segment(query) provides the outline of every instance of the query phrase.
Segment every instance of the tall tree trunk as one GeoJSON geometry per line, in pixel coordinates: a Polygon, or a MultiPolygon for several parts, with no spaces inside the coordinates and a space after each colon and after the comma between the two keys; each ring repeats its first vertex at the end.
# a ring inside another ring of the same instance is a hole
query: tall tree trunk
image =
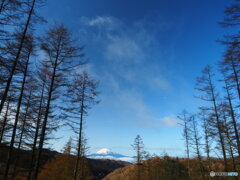
{"type": "MultiPolygon", "coordinates": [[[[22,140],[25,129],[25,127],[27,119],[28,111],[30,106],[30,102],[32,94],[32,90],[31,88],[30,94],[28,98],[28,100],[26,108],[24,115],[23,122],[20,135],[19,140],[19,141],[16,154],[18,155],[21,148],[22,140]]],[[[12,179],[14,179],[15,174],[17,165],[18,163],[18,157],[17,155],[14,165],[12,179]]]]}
{"type": "Polygon", "coordinates": [[[5,128],[7,124],[8,115],[10,103],[10,99],[7,104],[6,111],[4,117],[3,123],[0,135],[0,144],[1,144],[3,139],[5,128]]]}
{"type": "Polygon", "coordinates": [[[234,63],[232,58],[231,57],[231,62],[232,70],[234,74],[233,78],[234,78],[235,81],[238,94],[238,97],[240,101],[240,90],[239,79],[238,74],[236,69],[236,65],[234,63]]]}
{"type": "Polygon", "coordinates": [[[209,171],[213,170],[212,169],[210,154],[210,150],[209,139],[209,133],[208,128],[207,121],[204,115],[203,116],[203,126],[204,132],[205,136],[204,134],[205,142],[206,143],[205,146],[206,152],[208,164],[209,171]]]}
{"type": "Polygon", "coordinates": [[[232,143],[229,132],[229,129],[227,125],[227,121],[226,117],[225,112],[223,112],[224,126],[225,128],[226,126],[225,131],[225,132],[228,144],[229,152],[231,156],[233,169],[234,171],[238,171],[236,169],[236,165],[234,156],[232,143]]]}
{"type": "Polygon", "coordinates": [[[222,134],[222,130],[218,112],[215,95],[213,86],[211,77],[210,73],[208,73],[209,83],[211,91],[212,100],[214,109],[214,113],[216,118],[217,126],[218,133],[220,141],[220,143],[221,147],[224,160],[225,171],[227,172],[228,170],[227,160],[225,147],[224,138],[222,134]]]}
{"type": "Polygon", "coordinates": [[[32,180],[36,180],[37,178],[40,164],[40,160],[43,146],[44,142],[45,134],[48,118],[50,107],[51,102],[52,98],[53,89],[55,80],[57,65],[58,67],[58,59],[59,55],[60,45],[61,40],[59,40],[58,49],[57,48],[57,53],[54,64],[53,71],[51,79],[51,83],[48,96],[47,104],[45,113],[43,122],[41,134],[39,144],[38,150],[36,158],[36,162],[35,165],[34,170],[31,177],[32,180]]]}
{"type": "Polygon", "coordinates": [[[36,125],[34,139],[32,150],[31,157],[30,170],[29,168],[28,180],[32,179],[31,178],[32,173],[34,164],[35,157],[35,153],[37,144],[37,140],[39,135],[39,131],[40,125],[42,114],[42,106],[44,94],[45,84],[45,82],[43,82],[42,90],[40,99],[40,103],[38,111],[38,115],[36,125]]]}
{"type": "Polygon", "coordinates": [[[237,149],[239,158],[240,156],[240,144],[239,135],[237,127],[237,125],[235,117],[235,113],[232,105],[232,101],[229,90],[229,85],[228,87],[227,83],[225,79],[225,87],[227,95],[227,98],[230,110],[230,114],[231,116],[232,122],[234,129],[235,138],[237,143],[237,149]]]}
{"type": "Polygon", "coordinates": [[[34,11],[35,3],[36,0],[32,0],[32,3],[28,16],[23,32],[18,49],[16,56],[12,65],[10,75],[9,75],[5,89],[0,103],[0,115],[1,113],[9,91],[13,76],[15,72],[20,56],[23,46],[27,33],[33,12],[34,11]]]}
{"type": "Polygon", "coordinates": [[[18,100],[17,109],[16,113],[15,118],[11,140],[8,154],[7,159],[6,167],[4,175],[4,180],[7,180],[9,170],[12,157],[13,149],[15,141],[15,139],[17,128],[19,117],[20,110],[21,108],[23,95],[25,87],[26,80],[28,69],[29,62],[30,58],[30,53],[32,52],[29,52],[27,59],[26,65],[24,70],[24,74],[22,84],[20,91],[19,99],[18,100]]]}
{"type": "Polygon", "coordinates": [[[193,125],[193,129],[194,143],[196,147],[196,153],[198,161],[200,168],[201,180],[203,179],[203,169],[202,160],[200,152],[200,145],[197,126],[195,119],[194,118],[196,117],[191,117],[193,118],[192,120],[193,124],[191,125],[193,125]]]}
{"type": "Polygon", "coordinates": [[[83,83],[83,89],[81,103],[81,107],[80,122],[79,136],[78,143],[78,148],[77,157],[74,170],[73,180],[76,180],[77,178],[79,163],[80,158],[81,154],[82,140],[82,126],[83,122],[84,106],[85,90],[85,83],[83,83]]]}
{"type": "Polygon", "coordinates": [[[189,172],[190,166],[190,161],[189,163],[190,159],[189,143],[189,131],[187,121],[188,121],[186,116],[186,112],[187,111],[183,112],[184,128],[184,134],[186,146],[187,158],[187,163],[188,173],[188,177],[189,179],[191,175],[190,174],[190,170],[189,172]]]}

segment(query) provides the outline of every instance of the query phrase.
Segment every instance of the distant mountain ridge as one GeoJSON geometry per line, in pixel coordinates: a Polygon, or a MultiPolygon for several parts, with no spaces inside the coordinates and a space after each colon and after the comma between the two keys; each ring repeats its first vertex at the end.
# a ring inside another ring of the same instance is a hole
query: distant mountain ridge
{"type": "Polygon", "coordinates": [[[110,151],[108,148],[103,148],[101,149],[95,153],[91,154],[87,156],[88,158],[97,159],[104,159],[117,160],[124,161],[132,163],[134,162],[134,158],[129,156],[124,155],[110,151]]]}

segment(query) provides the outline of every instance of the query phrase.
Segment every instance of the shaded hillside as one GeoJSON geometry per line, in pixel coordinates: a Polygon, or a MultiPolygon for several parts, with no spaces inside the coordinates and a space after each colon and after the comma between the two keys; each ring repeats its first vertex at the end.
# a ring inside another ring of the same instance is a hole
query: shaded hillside
{"type": "MultiPolygon", "coordinates": [[[[188,166],[188,159],[171,158],[166,156],[162,158],[157,157],[144,161],[142,165],[129,165],[125,167],[117,169],[105,177],[103,180],[160,180],[180,180],[191,179],[193,180],[208,179],[210,178],[209,173],[211,170],[208,169],[205,161],[202,162],[202,167],[196,159],[190,159],[189,164],[189,169],[188,166]]],[[[212,159],[212,170],[220,172],[224,171],[223,161],[221,160],[212,159]]]]}
{"type": "MultiPolygon", "coordinates": [[[[15,174],[18,175],[25,176],[25,175],[29,168],[31,155],[31,151],[25,150],[20,149],[18,150],[14,148],[13,151],[13,156],[12,163],[13,165],[10,172],[10,175],[14,174],[13,173],[12,169],[15,164],[16,164],[16,169],[15,174]]],[[[9,147],[3,144],[1,144],[0,153],[0,180],[2,176],[5,168],[5,164],[9,147]]],[[[54,157],[59,152],[49,150],[47,149],[43,149],[41,162],[40,163],[40,167],[42,167],[46,162],[54,157]]]]}
{"type": "MultiPolygon", "coordinates": [[[[49,179],[56,180],[65,180],[72,179],[73,172],[75,163],[75,156],[70,155],[58,154],[55,157],[50,160],[45,164],[40,172],[39,177],[40,180],[45,180],[50,178],[48,177],[52,177],[49,179]]],[[[85,159],[85,158],[81,160],[80,165],[81,165],[80,172],[80,176],[85,180],[99,180],[101,179],[116,169],[121,168],[127,165],[129,165],[129,163],[121,161],[110,160],[104,159],[85,159]]]]}
{"type": "MultiPolygon", "coordinates": [[[[48,180],[61,180],[61,179],[65,180],[72,179],[73,172],[75,160],[75,156],[62,154],[55,151],[51,151],[47,149],[44,149],[41,164],[41,169],[39,175],[39,179],[48,180]]],[[[100,159],[87,159],[89,158],[81,160],[83,161],[82,166],[84,179],[95,180],[101,179],[111,172],[118,168],[121,168],[129,164],[129,163],[121,161],[108,160],[100,159]]],[[[19,152],[14,148],[14,152],[13,163],[17,160],[17,164],[15,174],[15,179],[26,179],[30,163],[31,151],[21,150],[19,152]]],[[[2,176],[5,168],[5,164],[7,155],[7,151],[8,147],[3,145],[0,149],[0,180],[2,176]]],[[[11,167],[10,175],[14,174],[11,167]]]]}

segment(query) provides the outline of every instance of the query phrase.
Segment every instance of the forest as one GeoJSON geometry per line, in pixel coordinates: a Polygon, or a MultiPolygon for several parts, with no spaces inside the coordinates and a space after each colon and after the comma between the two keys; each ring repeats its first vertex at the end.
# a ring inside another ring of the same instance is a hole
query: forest
{"type": "MultiPolygon", "coordinates": [[[[82,68],[88,63],[86,56],[86,47],[81,42],[64,23],[50,23],[39,12],[41,8],[48,5],[44,0],[0,0],[0,7],[0,151],[0,179],[6,180],[11,179],[27,179],[31,180],[42,179],[64,180],[69,179],[78,180],[103,179],[108,180],[123,179],[135,180],[201,179],[211,179],[210,172],[239,172],[240,164],[240,136],[239,132],[240,102],[240,37],[239,33],[240,17],[240,2],[236,0],[234,4],[229,4],[224,13],[225,18],[218,22],[220,28],[226,29],[227,34],[218,41],[225,49],[220,60],[214,64],[205,65],[205,67],[196,79],[194,96],[199,104],[198,111],[194,112],[185,109],[178,114],[179,124],[182,128],[182,136],[186,157],[175,157],[170,154],[160,156],[148,153],[140,136],[137,135],[131,147],[135,153],[136,162],[132,163],[114,160],[90,159],[87,155],[88,151],[87,136],[85,132],[85,126],[88,116],[101,101],[99,87],[100,81],[82,68]],[[52,140],[58,141],[54,135],[61,127],[68,127],[76,138],[70,138],[59,153],[49,147],[52,140]]],[[[221,177],[222,179],[231,177],[221,177]]]]}

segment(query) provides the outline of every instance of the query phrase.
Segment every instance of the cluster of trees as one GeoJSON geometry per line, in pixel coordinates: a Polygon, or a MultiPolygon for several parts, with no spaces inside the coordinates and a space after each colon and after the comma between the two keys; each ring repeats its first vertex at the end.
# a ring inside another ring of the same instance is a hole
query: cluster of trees
{"type": "Polygon", "coordinates": [[[199,112],[195,113],[189,113],[185,110],[178,116],[182,120],[182,124],[184,128],[183,134],[186,147],[187,158],[190,159],[190,152],[194,153],[198,160],[199,164],[199,171],[203,180],[203,172],[208,172],[213,169],[211,157],[215,157],[222,158],[224,162],[224,171],[238,171],[240,159],[240,150],[239,127],[240,103],[240,40],[239,32],[238,28],[240,24],[240,6],[239,1],[236,1],[234,5],[226,8],[225,13],[225,19],[220,24],[226,28],[231,28],[232,35],[225,36],[221,42],[226,48],[223,58],[214,66],[218,69],[216,76],[212,66],[208,65],[204,68],[200,76],[196,80],[196,98],[202,99],[202,104],[199,108],[199,112]],[[205,161],[203,162],[203,156],[205,161]]]}
{"type": "Polygon", "coordinates": [[[81,151],[83,128],[83,121],[91,105],[97,103],[96,99],[98,92],[96,91],[98,83],[94,80],[90,78],[88,73],[80,70],[81,66],[86,63],[83,59],[84,55],[83,51],[84,47],[79,45],[78,41],[63,24],[56,24],[49,27],[47,31],[42,32],[39,23],[46,21],[36,13],[38,9],[45,3],[41,0],[1,0],[0,3],[0,148],[6,148],[8,153],[6,158],[4,163],[0,171],[0,179],[6,180],[11,176],[16,176],[18,163],[18,159],[13,159],[13,152],[16,153],[22,149],[31,150],[31,159],[26,175],[27,179],[37,179],[38,174],[41,164],[41,159],[44,145],[46,146],[51,138],[53,138],[52,133],[62,126],[69,125],[78,138],[77,149],[77,156],[73,174],[73,179],[77,179],[79,174],[79,160],[82,155],[81,151]],[[34,29],[38,26],[38,37],[34,29]]]}
{"type": "MultiPolygon", "coordinates": [[[[133,164],[127,166],[122,168],[119,168],[114,171],[106,176],[103,180],[126,180],[124,179],[133,180],[138,180],[136,179],[143,180],[170,180],[174,179],[179,180],[184,180],[189,179],[198,180],[202,179],[200,175],[199,177],[198,160],[193,158],[188,161],[187,159],[183,158],[172,158],[166,155],[162,157],[155,157],[145,160],[141,165],[133,164]],[[187,168],[189,163],[190,165],[190,169],[187,168]],[[191,177],[189,177],[189,174],[191,174],[191,177]]],[[[214,170],[220,172],[224,171],[221,160],[213,159],[212,164],[214,168],[214,170]]],[[[211,179],[209,172],[205,174],[203,179],[211,179]]]]}

